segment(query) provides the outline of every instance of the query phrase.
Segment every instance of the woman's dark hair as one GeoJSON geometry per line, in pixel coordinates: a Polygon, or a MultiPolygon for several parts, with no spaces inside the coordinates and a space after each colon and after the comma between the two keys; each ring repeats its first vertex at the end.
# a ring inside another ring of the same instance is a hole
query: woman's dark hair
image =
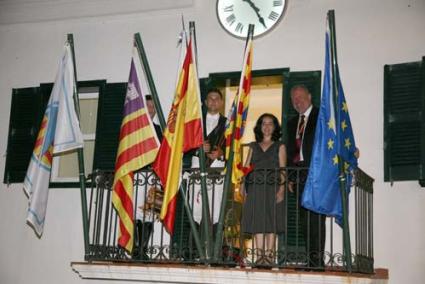
{"type": "Polygon", "coordinates": [[[262,141],[263,139],[263,134],[261,130],[262,124],[265,117],[268,117],[272,119],[274,126],[274,130],[272,134],[272,140],[274,141],[278,141],[281,137],[281,128],[279,124],[278,120],[273,114],[269,113],[263,113],[258,119],[254,128],[255,139],[258,143],[262,141]]]}

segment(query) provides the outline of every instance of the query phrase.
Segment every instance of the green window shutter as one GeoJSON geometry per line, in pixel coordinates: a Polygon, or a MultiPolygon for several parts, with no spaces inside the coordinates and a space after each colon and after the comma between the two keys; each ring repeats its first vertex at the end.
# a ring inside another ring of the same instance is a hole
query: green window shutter
{"type": "Polygon", "coordinates": [[[201,98],[202,104],[206,98],[207,93],[210,88],[212,88],[212,83],[210,78],[200,78],[199,81],[200,90],[201,94],[201,98]]]}
{"type": "Polygon", "coordinates": [[[424,172],[425,161],[424,157],[425,147],[425,122],[424,117],[425,91],[424,87],[425,83],[424,58],[422,61],[384,66],[384,181],[392,181],[419,180],[423,185],[424,177],[424,172]]]}
{"type": "Polygon", "coordinates": [[[97,123],[95,148],[94,153],[93,170],[99,169],[102,170],[113,171],[115,166],[116,152],[117,152],[120,128],[122,119],[124,101],[126,93],[127,83],[109,83],[99,90],[98,114],[97,123]]]}
{"type": "MultiPolygon", "coordinates": [[[[296,85],[305,85],[309,90],[312,96],[313,103],[316,107],[320,105],[321,91],[321,71],[307,71],[303,72],[290,72],[287,80],[287,84],[284,86],[283,103],[283,138],[284,144],[288,140],[286,122],[298,115],[296,111],[292,106],[290,94],[291,88],[296,85]]],[[[295,194],[288,194],[288,212],[287,227],[288,231],[287,233],[288,251],[296,250],[298,244],[298,249],[305,246],[300,217],[296,215],[297,200],[295,194]],[[297,219],[298,217],[298,241],[296,235],[297,219]]]]}
{"type": "Polygon", "coordinates": [[[14,183],[20,183],[24,181],[25,176],[38,132],[40,125],[48,99],[46,99],[42,92],[46,86],[37,87],[13,89],[12,94],[11,110],[9,124],[8,140],[4,178],[3,182],[7,184],[14,183]]]}

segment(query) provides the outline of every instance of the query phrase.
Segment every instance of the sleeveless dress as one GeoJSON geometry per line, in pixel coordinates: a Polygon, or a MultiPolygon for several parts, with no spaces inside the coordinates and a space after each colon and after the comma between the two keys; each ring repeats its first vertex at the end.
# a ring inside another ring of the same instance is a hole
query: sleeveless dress
{"type": "Polygon", "coordinates": [[[250,147],[252,150],[252,155],[251,162],[255,169],[245,178],[245,189],[247,194],[243,209],[242,222],[242,231],[245,233],[280,233],[284,232],[285,224],[285,212],[284,207],[285,201],[276,204],[276,194],[279,189],[280,175],[278,170],[279,166],[279,150],[281,143],[276,140],[265,152],[257,142],[251,142],[250,147]]]}

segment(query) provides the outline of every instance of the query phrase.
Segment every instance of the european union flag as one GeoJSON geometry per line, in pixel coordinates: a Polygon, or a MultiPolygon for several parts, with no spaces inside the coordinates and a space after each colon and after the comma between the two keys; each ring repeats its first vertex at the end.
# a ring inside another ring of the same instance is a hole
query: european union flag
{"type": "Polygon", "coordinates": [[[351,171],[357,167],[357,159],[354,155],[356,148],[352,128],[341,82],[339,76],[338,68],[336,68],[337,74],[333,74],[331,67],[330,39],[329,26],[327,28],[326,39],[325,70],[321,103],[316,129],[312,155],[311,159],[309,172],[302,199],[302,206],[315,212],[335,217],[338,224],[342,224],[342,205],[339,178],[339,160],[341,157],[346,179],[346,189],[349,193],[352,178],[351,171]],[[334,108],[334,103],[332,97],[332,84],[333,76],[337,77],[337,108],[334,108]]]}

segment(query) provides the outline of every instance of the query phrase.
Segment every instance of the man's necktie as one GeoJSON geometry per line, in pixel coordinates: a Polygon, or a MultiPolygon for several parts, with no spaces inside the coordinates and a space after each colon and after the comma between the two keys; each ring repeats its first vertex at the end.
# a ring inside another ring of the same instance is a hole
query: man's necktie
{"type": "Polygon", "coordinates": [[[301,148],[302,142],[305,125],[305,115],[301,115],[296,135],[296,143],[295,154],[293,160],[293,161],[295,164],[299,162],[301,157],[300,158],[301,148]]]}

